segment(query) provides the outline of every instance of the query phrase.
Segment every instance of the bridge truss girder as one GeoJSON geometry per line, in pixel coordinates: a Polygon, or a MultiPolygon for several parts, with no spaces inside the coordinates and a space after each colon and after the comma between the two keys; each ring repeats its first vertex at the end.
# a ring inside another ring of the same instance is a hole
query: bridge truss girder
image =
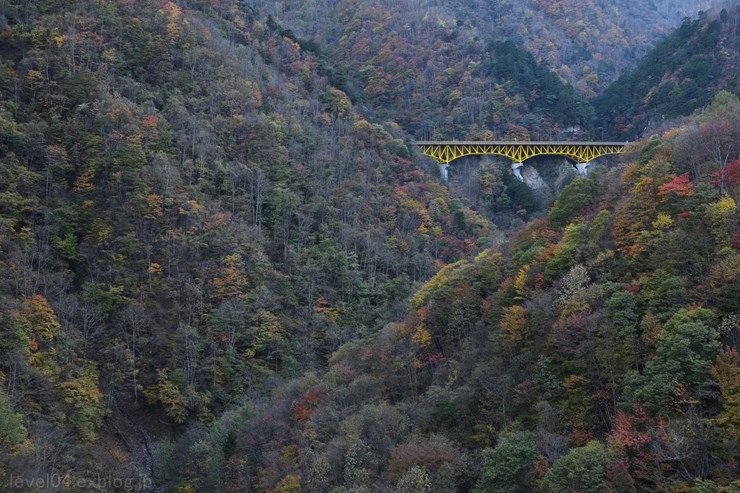
{"type": "Polygon", "coordinates": [[[447,164],[459,158],[474,155],[496,155],[509,158],[515,163],[521,163],[535,156],[548,155],[562,156],[571,159],[577,163],[587,163],[599,157],[612,154],[620,154],[626,145],[622,143],[522,143],[468,142],[462,143],[448,142],[417,142],[423,153],[442,164],[447,164]]]}

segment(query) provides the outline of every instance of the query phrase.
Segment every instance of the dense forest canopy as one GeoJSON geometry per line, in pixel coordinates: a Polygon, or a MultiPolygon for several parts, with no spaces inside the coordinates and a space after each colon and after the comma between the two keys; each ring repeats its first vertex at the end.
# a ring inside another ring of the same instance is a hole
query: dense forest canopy
{"type": "Polygon", "coordinates": [[[655,49],[644,58],[633,71],[626,73],[594,100],[597,122],[618,137],[634,138],[642,135],[644,131],[659,126],[663,122],[687,115],[708,103],[719,88],[728,88],[736,93],[740,92],[740,18],[737,8],[722,9],[718,13],[704,14],[695,20],[685,19],[679,27],[656,45],[655,49]]]}
{"type": "Polygon", "coordinates": [[[712,6],[712,2],[701,0],[602,1],[582,0],[527,0],[475,1],[405,0],[401,2],[336,1],[314,0],[308,1],[282,0],[271,2],[253,0],[251,4],[283,21],[301,37],[313,41],[338,55],[338,59],[355,69],[375,62],[374,56],[382,56],[379,52],[389,39],[383,33],[396,35],[414,51],[423,51],[435,58],[454,55],[447,50],[461,50],[446,61],[450,66],[455,58],[463,56],[466,64],[486,40],[513,40],[531,52],[538,61],[550,64],[560,76],[588,94],[602,90],[626,69],[631,67],[650,50],[655,41],[680,23],[681,19],[694,16],[712,6]],[[379,26],[389,27],[386,31],[377,30],[379,26]]]}
{"type": "Polygon", "coordinates": [[[545,218],[531,222],[500,249],[489,249],[444,267],[412,296],[407,316],[362,341],[345,344],[331,357],[326,374],[309,374],[278,389],[266,403],[245,402],[210,428],[195,425],[183,439],[164,447],[160,472],[163,484],[192,486],[196,490],[216,490],[222,481],[243,488],[306,491],[478,491],[589,491],[736,491],[738,440],[737,390],[740,365],[737,349],[740,325],[740,237],[737,203],[740,198],[740,99],[722,92],[704,112],[662,136],[634,144],[621,165],[587,178],[577,178],[564,188],[545,218]],[[229,443],[227,463],[207,460],[220,452],[229,443]],[[180,464],[199,464],[195,475],[180,464]],[[683,146],[687,139],[700,144],[690,150],[683,146]],[[727,151],[733,161],[715,160],[727,151]]]}
{"type": "Polygon", "coordinates": [[[317,55],[332,83],[347,93],[354,102],[367,104],[382,118],[391,118],[419,139],[475,138],[480,139],[548,139],[573,137],[566,130],[578,127],[585,133],[634,139],[662,119],[686,114],[707,103],[720,88],[738,85],[738,13],[733,3],[704,12],[711,4],[693,1],[616,2],[566,1],[542,2],[533,1],[467,2],[410,1],[380,6],[375,2],[297,2],[289,0],[278,2],[255,2],[281,32],[317,55]],[[626,74],[595,102],[596,114],[586,99],[599,95],[627,69],[639,64],[637,70],[626,74]],[[646,58],[649,47],[676,25],[681,25],[646,58]]]}
{"type": "Polygon", "coordinates": [[[0,278],[0,490],[27,491],[319,492],[667,491],[734,492],[738,486],[740,275],[740,102],[738,98],[738,8],[729,5],[680,22],[706,5],[693,2],[434,2],[269,2],[226,0],[0,0],[0,278]],[[578,178],[571,164],[544,160],[529,163],[522,183],[502,161],[475,158],[454,163],[450,184],[441,183],[436,167],[414,149],[414,138],[519,139],[589,138],[611,134],[637,141],[617,160],[578,178]]]}

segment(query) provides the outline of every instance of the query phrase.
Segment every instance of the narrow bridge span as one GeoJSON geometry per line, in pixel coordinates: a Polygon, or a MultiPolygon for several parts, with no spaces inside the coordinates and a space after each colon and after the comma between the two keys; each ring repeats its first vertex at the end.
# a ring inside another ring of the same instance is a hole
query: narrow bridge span
{"type": "Polygon", "coordinates": [[[526,160],[536,156],[545,155],[563,156],[574,161],[580,173],[586,174],[589,165],[593,159],[606,155],[622,153],[627,143],[621,142],[502,142],[477,141],[419,141],[415,144],[420,147],[423,154],[430,157],[439,163],[443,178],[446,182],[449,163],[461,157],[475,155],[497,155],[506,157],[512,160],[512,169],[518,178],[522,178],[519,169],[526,160]]]}

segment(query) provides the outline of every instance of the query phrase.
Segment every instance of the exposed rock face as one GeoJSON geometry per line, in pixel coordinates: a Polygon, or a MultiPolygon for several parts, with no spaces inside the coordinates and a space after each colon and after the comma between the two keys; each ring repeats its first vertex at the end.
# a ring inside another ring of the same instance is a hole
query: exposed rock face
{"type": "Polygon", "coordinates": [[[536,192],[546,194],[551,194],[552,190],[550,187],[540,175],[535,167],[525,165],[520,168],[522,179],[526,185],[527,185],[536,192]]]}
{"type": "Polygon", "coordinates": [[[553,188],[557,191],[559,191],[577,176],[579,175],[576,169],[570,161],[563,159],[562,162],[557,165],[556,170],[556,174],[554,175],[553,188]]]}
{"type": "MultiPolygon", "coordinates": [[[[562,189],[575,178],[580,175],[574,163],[562,157],[550,156],[543,156],[528,160],[522,166],[514,166],[508,159],[491,156],[471,156],[457,160],[451,166],[445,165],[440,166],[440,177],[444,182],[448,171],[450,181],[460,185],[463,190],[471,191],[476,186],[477,174],[478,170],[492,168],[500,170],[495,174],[500,179],[503,174],[512,173],[529,187],[541,201],[544,206],[554,200],[562,189]]],[[[606,165],[610,162],[604,157],[590,164],[588,170],[589,174],[597,167],[606,165]]]]}
{"type": "Polygon", "coordinates": [[[541,157],[536,159],[531,160],[525,164],[525,167],[533,169],[537,174],[540,179],[534,178],[532,183],[525,180],[525,183],[538,192],[538,180],[544,182],[548,188],[549,193],[556,194],[575,177],[579,175],[573,163],[564,158],[546,157],[541,157]]]}

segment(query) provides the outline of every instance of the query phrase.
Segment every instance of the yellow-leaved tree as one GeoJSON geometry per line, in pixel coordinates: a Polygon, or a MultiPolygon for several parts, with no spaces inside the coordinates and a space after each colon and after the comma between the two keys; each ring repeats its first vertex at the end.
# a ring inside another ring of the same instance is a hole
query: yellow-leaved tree
{"type": "Polygon", "coordinates": [[[515,305],[504,309],[502,313],[500,324],[501,329],[509,341],[514,342],[522,341],[527,336],[527,321],[525,308],[515,305]]]}

